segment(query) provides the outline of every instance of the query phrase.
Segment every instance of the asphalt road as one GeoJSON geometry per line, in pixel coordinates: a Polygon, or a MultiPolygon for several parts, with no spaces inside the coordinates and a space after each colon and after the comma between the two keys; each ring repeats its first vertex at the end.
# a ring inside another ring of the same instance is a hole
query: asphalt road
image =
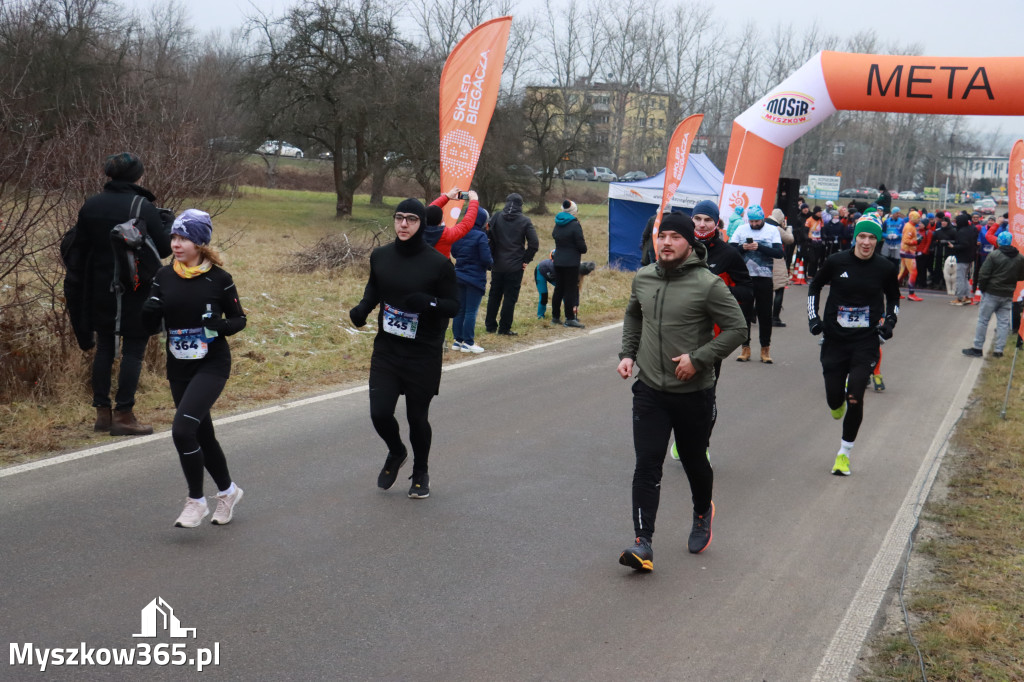
{"type": "Polygon", "coordinates": [[[884,347],[885,393],[867,395],[865,421],[846,478],[829,475],[841,432],[825,407],[817,345],[803,321],[804,287],[787,291],[786,329],[775,329],[772,366],[726,360],[718,392],[720,414],[711,449],[716,475],[714,541],[704,555],[689,555],[684,547],[691,520],[688,485],[680,466],[667,460],[651,575],[636,574],[616,563],[619,552],[631,542],[630,483],[633,465],[629,385],[614,373],[620,330],[612,329],[447,371],[431,414],[434,431],[429,500],[407,499],[409,463],[391,492],[374,487],[385,452],[370,423],[366,391],[353,392],[217,426],[234,477],[247,493],[231,525],[190,530],[172,528],[186,490],[170,438],[154,437],[125,448],[0,477],[0,627],[9,652],[0,679],[61,679],[196,678],[191,666],[47,666],[11,665],[12,646],[114,648],[166,642],[219,650],[219,664],[203,671],[203,679],[290,680],[803,680],[813,678],[937,437],[980,362],[960,356],[972,335],[977,308],[952,308],[941,295],[904,306],[895,339],[884,347]],[[195,639],[141,639],[140,610],[158,596],[170,604],[183,627],[197,628],[195,639]]]}

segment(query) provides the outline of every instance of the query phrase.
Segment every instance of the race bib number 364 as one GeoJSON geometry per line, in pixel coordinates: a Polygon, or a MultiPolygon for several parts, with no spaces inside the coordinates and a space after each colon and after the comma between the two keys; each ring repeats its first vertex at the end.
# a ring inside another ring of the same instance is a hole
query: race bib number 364
{"type": "Polygon", "coordinates": [[[168,330],[168,347],[173,357],[180,360],[191,360],[204,358],[208,351],[208,346],[203,333],[203,328],[178,329],[168,330]]]}
{"type": "Polygon", "coordinates": [[[386,332],[394,335],[406,338],[414,339],[417,333],[419,314],[413,313],[405,312],[384,303],[382,329],[386,332]]]}

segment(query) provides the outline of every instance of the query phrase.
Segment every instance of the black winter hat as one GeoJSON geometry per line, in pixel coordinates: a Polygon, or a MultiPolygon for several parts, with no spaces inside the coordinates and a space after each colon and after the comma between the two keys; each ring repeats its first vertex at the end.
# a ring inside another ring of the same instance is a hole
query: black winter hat
{"type": "Polygon", "coordinates": [[[105,159],[103,168],[105,174],[113,180],[117,180],[134,183],[140,179],[144,172],[144,166],[139,157],[132,153],[122,152],[124,153],[114,154],[109,156],[105,159]]]}
{"type": "Polygon", "coordinates": [[[967,227],[970,223],[970,219],[965,213],[961,213],[956,216],[956,223],[957,227],[967,227]]]}
{"type": "Polygon", "coordinates": [[[427,216],[427,211],[422,202],[414,198],[407,198],[399,203],[395,210],[395,213],[402,213],[413,214],[419,217],[421,226],[425,223],[427,216]]]}
{"type": "Polygon", "coordinates": [[[437,226],[442,224],[443,220],[443,210],[438,206],[431,204],[426,207],[426,224],[430,226],[437,226]]]}
{"type": "Polygon", "coordinates": [[[690,216],[682,213],[672,213],[665,215],[659,227],[659,231],[675,231],[681,235],[693,246],[696,240],[694,224],[690,216]]]}

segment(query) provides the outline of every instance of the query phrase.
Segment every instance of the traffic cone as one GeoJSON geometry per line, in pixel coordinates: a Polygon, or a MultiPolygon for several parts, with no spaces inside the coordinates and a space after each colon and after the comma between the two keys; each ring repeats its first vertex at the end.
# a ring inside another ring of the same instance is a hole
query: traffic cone
{"type": "Polygon", "coordinates": [[[805,270],[803,260],[799,259],[797,262],[796,270],[795,274],[793,278],[793,284],[798,285],[804,285],[807,283],[805,277],[805,270]]]}

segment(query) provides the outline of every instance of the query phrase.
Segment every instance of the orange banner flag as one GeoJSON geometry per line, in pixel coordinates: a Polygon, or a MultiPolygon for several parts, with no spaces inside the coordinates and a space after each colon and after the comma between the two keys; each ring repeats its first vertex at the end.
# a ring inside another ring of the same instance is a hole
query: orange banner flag
{"type": "MultiPolygon", "coordinates": [[[[704,118],[703,114],[694,114],[685,119],[677,126],[670,139],[667,154],[665,176],[661,202],[653,227],[652,240],[656,242],[663,214],[683,178],[688,159],[689,151],[693,140],[704,118]]],[[[657,254],[657,246],[654,253],[657,254]]]]}
{"type": "MultiPolygon", "coordinates": [[[[459,42],[447,58],[440,80],[440,153],[441,191],[445,192],[456,186],[465,191],[469,190],[498,96],[512,17],[506,16],[488,21],[476,27],[459,42]]],[[[450,227],[456,223],[463,201],[453,201],[446,205],[445,224],[450,227]]]]}
{"type": "MultiPolygon", "coordinates": [[[[1013,238],[1012,243],[1020,252],[1024,253],[1024,140],[1017,140],[1010,153],[1008,190],[1009,206],[1008,226],[1013,238]]],[[[1013,296],[1013,301],[1021,300],[1024,283],[1019,281],[1013,296]]],[[[1024,322],[1022,322],[1017,330],[1018,334],[1024,335],[1024,322]]]]}

